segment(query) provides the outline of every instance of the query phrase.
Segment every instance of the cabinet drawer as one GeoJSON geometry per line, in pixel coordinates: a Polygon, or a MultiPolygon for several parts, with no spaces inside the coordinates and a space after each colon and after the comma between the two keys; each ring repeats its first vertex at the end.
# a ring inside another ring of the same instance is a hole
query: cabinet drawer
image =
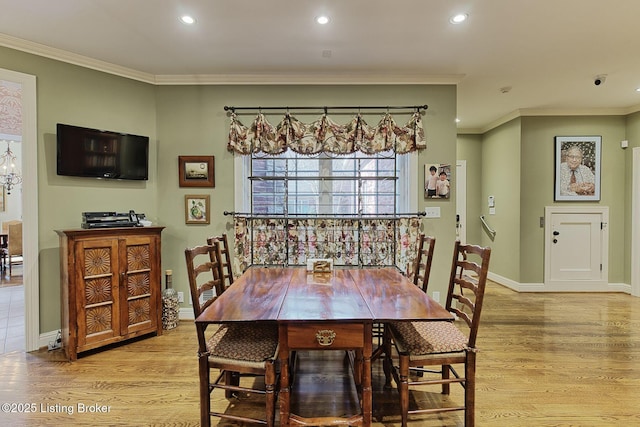
{"type": "Polygon", "coordinates": [[[352,349],[364,347],[364,325],[360,323],[344,324],[336,324],[325,322],[321,323],[288,324],[287,328],[287,334],[288,348],[293,349],[352,349]]]}

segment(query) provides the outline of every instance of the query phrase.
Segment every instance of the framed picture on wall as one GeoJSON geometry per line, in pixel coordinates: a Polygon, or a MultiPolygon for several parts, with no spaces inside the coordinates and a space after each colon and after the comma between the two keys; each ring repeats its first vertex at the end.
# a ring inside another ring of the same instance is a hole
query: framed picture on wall
{"type": "Polygon", "coordinates": [[[451,194],[451,164],[425,164],[424,179],[424,197],[436,199],[438,198],[445,199],[449,199],[451,194]]]}
{"type": "Polygon", "coordinates": [[[554,201],[600,201],[600,194],[601,136],[555,136],[555,162],[554,201]]]}
{"type": "Polygon", "coordinates": [[[210,195],[185,195],[185,224],[210,224],[210,195]]]}
{"type": "Polygon", "coordinates": [[[215,187],[214,176],[214,156],[179,156],[179,187],[215,187]]]}

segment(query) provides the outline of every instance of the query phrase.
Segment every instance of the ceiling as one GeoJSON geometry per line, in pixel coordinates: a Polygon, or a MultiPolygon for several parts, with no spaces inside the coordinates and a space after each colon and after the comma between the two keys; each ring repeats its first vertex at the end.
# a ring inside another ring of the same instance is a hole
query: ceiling
{"type": "Polygon", "coordinates": [[[352,83],[440,83],[457,85],[458,126],[461,131],[483,132],[511,118],[529,114],[626,114],[640,110],[640,25],[640,0],[597,1],[593,0],[285,0],[136,0],[127,2],[107,0],[0,0],[0,45],[5,46],[157,84],[210,83],[352,83]],[[454,13],[468,13],[468,21],[457,26],[448,22],[454,13]],[[189,27],[177,19],[183,14],[191,14],[198,22],[189,27]],[[326,14],[332,20],[324,26],[314,23],[315,16],[326,14]],[[604,74],[603,84],[594,85],[594,79],[604,74]]]}

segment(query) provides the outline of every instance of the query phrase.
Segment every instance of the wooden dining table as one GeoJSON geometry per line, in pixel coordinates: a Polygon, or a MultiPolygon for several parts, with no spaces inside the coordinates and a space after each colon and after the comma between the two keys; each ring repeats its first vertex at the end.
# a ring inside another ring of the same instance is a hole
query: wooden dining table
{"type": "Polygon", "coordinates": [[[371,426],[372,416],[371,361],[373,342],[372,323],[419,320],[428,321],[452,320],[452,315],[412,283],[395,268],[337,268],[330,272],[312,273],[301,267],[273,267],[267,268],[254,266],[245,271],[225,292],[196,319],[196,323],[222,323],[256,321],[261,322],[276,322],[279,326],[280,392],[280,426],[322,424],[371,426]],[[338,417],[306,418],[290,413],[291,381],[289,358],[293,350],[353,350],[354,379],[361,396],[361,413],[345,418],[338,417]]]}

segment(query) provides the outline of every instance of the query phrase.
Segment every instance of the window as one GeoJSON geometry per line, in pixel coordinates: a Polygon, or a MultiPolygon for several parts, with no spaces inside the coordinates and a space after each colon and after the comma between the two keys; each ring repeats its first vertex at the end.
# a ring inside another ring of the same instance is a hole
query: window
{"type": "Polygon", "coordinates": [[[418,155],[397,155],[392,151],[371,155],[358,152],[348,155],[332,155],[324,153],[312,156],[298,154],[290,150],[280,155],[273,156],[260,153],[245,157],[250,160],[248,179],[250,183],[250,206],[252,214],[278,215],[283,214],[303,215],[307,214],[346,215],[369,214],[392,215],[408,210],[407,194],[408,168],[409,158],[418,155]]]}

